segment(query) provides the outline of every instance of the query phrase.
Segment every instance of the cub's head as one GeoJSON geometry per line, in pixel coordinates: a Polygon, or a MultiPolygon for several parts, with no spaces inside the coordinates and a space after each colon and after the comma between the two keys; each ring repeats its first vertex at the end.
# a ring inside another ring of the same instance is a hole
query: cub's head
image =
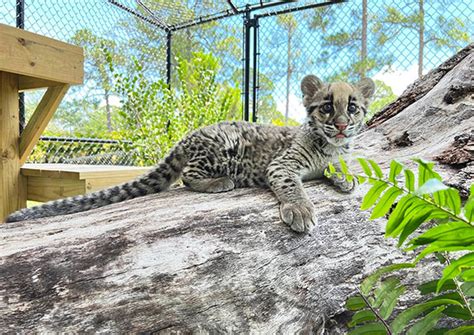
{"type": "Polygon", "coordinates": [[[368,101],[375,91],[375,84],[371,79],[365,78],[355,84],[351,84],[340,82],[327,84],[322,82],[319,78],[313,75],[308,75],[302,80],[301,87],[303,95],[303,104],[307,111],[310,126],[314,127],[315,131],[326,138],[329,143],[335,146],[342,146],[348,143],[358,132],[362,127],[367,110],[368,101]]]}

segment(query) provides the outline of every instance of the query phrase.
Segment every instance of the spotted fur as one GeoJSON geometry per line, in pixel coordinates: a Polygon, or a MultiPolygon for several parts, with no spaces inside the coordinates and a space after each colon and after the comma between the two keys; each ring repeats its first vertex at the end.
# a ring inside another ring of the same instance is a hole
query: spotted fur
{"type": "MultiPolygon", "coordinates": [[[[321,177],[329,162],[336,163],[339,156],[347,153],[352,139],[362,127],[368,100],[374,91],[374,83],[369,79],[365,79],[356,84],[340,83],[325,84],[315,76],[311,75],[304,78],[301,84],[304,105],[308,115],[307,121],[300,127],[281,127],[243,122],[224,122],[202,128],[192,133],[177,144],[168,155],[154,170],[135,181],[90,194],[47,203],[43,205],[15,212],[6,219],[10,222],[81,212],[138,197],[163,191],[181,177],[184,184],[191,189],[200,192],[225,192],[235,188],[256,186],[271,188],[280,202],[280,218],[294,230],[299,232],[308,231],[313,228],[317,221],[312,204],[303,190],[302,181],[321,177]]],[[[350,192],[355,185],[344,180],[332,179],[333,184],[341,191],[350,192]]]]}

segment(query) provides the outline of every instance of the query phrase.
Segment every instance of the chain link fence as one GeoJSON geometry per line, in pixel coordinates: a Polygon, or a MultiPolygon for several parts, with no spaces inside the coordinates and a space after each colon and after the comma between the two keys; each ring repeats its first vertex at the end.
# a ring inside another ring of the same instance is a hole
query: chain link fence
{"type": "Polygon", "coordinates": [[[123,150],[132,143],[125,141],[80,138],[48,137],[44,136],[39,141],[30,155],[28,161],[30,163],[50,163],[73,164],[100,165],[124,165],[131,166],[135,165],[134,150],[123,150]]]}
{"type": "MultiPolygon", "coordinates": [[[[276,1],[230,1],[200,1],[196,2],[145,0],[87,0],[75,1],[53,0],[24,0],[24,29],[84,47],[86,59],[84,85],[71,88],[48,128],[48,136],[120,139],[115,117],[125,110],[123,104],[124,95],[140,94],[140,90],[155,94],[158,101],[163,97],[163,90],[147,91],[139,87],[134,91],[128,92],[126,87],[137,83],[137,73],[143,76],[149,86],[161,80],[170,83],[172,89],[179,87],[179,76],[186,76],[185,67],[179,59],[191,60],[194,52],[211,53],[218,64],[215,81],[240,91],[247,107],[255,110],[257,122],[280,124],[297,124],[305,118],[299,85],[303,76],[313,73],[325,80],[347,79],[354,81],[363,76],[370,76],[378,81],[378,89],[371,109],[375,111],[392,100],[422,73],[426,73],[472,41],[474,30],[474,7],[471,0],[448,1],[366,0],[333,3],[329,2],[301,1],[275,5],[276,1]],[[128,78],[118,94],[115,81],[117,75],[128,78]],[[245,39],[246,25],[251,21],[251,40],[245,39]]],[[[21,0],[1,0],[0,5],[0,23],[16,26],[17,22],[17,4],[21,0]]],[[[45,151],[60,157],[68,150],[44,149],[45,145],[68,146],[73,140],[52,141],[46,140],[38,144],[37,155],[32,155],[31,160],[37,160],[38,154],[45,151]]],[[[26,118],[30,117],[42,94],[41,92],[26,92],[25,100],[26,118]]],[[[75,141],[85,149],[70,150],[76,155],[85,156],[84,161],[91,162],[92,143],[75,141]]],[[[155,126],[162,127],[162,132],[168,132],[174,125],[157,119],[155,126]]],[[[103,163],[108,164],[137,164],[135,162],[113,158],[103,163]]],[[[242,106],[227,116],[237,119],[241,118],[246,106],[242,106]]],[[[138,120],[141,112],[139,107],[128,109],[138,120]]],[[[161,104],[154,101],[154,105],[145,103],[140,108],[159,108],[161,104]]],[[[153,139],[140,145],[149,146],[153,139]]]]}
{"type": "Polygon", "coordinates": [[[259,18],[260,70],[260,84],[258,115],[266,121],[282,115],[300,122],[305,118],[305,112],[301,103],[300,82],[305,75],[313,73],[325,80],[358,80],[362,74],[371,77],[378,81],[378,88],[372,107],[372,113],[400,95],[409,84],[453,55],[458,50],[472,42],[474,31],[474,6],[471,0],[449,1],[415,1],[401,0],[365,1],[359,0],[277,16],[259,18]],[[364,22],[366,26],[366,34],[363,34],[364,22]]]}

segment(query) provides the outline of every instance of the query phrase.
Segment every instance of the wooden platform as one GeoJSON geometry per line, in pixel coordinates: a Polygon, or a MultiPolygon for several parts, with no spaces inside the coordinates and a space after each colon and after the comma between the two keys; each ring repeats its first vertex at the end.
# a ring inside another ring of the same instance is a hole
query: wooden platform
{"type": "Polygon", "coordinates": [[[126,182],[134,179],[148,172],[151,168],[123,166],[87,165],[53,164],[25,164],[21,169],[21,173],[26,179],[26,196],[28,200],[43,202],[54,200],[66,197],[89,193],[126,182]]]}
{"type": "Polygon", "coordinates": [[[20,167],[26,160],[71,85],[83,83],[83,67],[84,57],[82,48],[26,31],[5,25],[0,24],[0,224],[9,213],[26,206],[26,186],[25,181],[20,172],[20,167]],[[19,134],[19,111],[18,94],[21,90],[48,88],[21,135],[19,134]]]}

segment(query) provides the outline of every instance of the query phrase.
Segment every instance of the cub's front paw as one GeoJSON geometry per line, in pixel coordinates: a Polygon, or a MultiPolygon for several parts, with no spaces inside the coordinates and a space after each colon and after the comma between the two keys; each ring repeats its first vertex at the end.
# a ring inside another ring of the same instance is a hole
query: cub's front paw
{"type": "Polygon", "coordinates": [[[334,185],[338,190],[339,191],[343,193],[349,193],[353,192],[356,188],[358,184],[356,178],[349,182],[344,177],[341,179],[335,177],[331,180],[334,185]]]}
{"type": "Polygon", "coordinates": [[[316,219],[314,208],[312,203],[308,201],[303,201],[296,203],[282,203],[280,206],[280,212],[282,221],[289,225],[292,230],[299,232],[310,232],[314,227],[317,223],[317,217],[316,219]]]}

